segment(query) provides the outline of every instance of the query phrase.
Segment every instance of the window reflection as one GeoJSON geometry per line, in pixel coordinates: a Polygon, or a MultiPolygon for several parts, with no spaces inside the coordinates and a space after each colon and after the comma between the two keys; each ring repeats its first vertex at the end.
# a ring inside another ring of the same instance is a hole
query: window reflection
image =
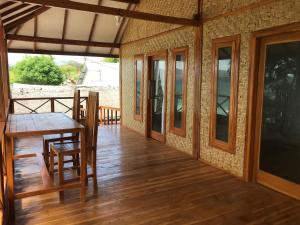
{"type": "Polygon", "coordinates": [[[152,91],[152,128],[153,130],[158,132],[163,133],[164,129],[164,106],[165,108],[164,100],[164,96],[165,76],[165,61],[163,60],[154,60],[152,65],[153,67],[152,91]]]}
{"type": "Polygon", "coordinates": [[[135,113],[136,115],[140,115],[141,113],[141,95],[142,75],[143,64],[142,60],[137,60],[136,63],[136,95],[136,104],[135,113]]]}
{"type": "Polygon", "coordinates": [[[174,127],[179,128],[183,127],[182,126],[182,122],[183,102],[183,84],[184,68],[185,56],[181,54],[182,55],[176,55],[176,60],[175,69],[176,67],[175,75],[175,79],[174,98],[174,127]]]}
{"type": "Polygon", "coordinates": [[[217,106],[216,129],[216,138],[225,142],[228,142],[229,121],[230,107],[230,98],[231,66],[231,47],[218,48],[218,60],[217,83],[217,103],[216,108],[217,106]]]}
{"type": "Polygon", "coordinates": [[[300,132],[300,41],[295,42],[267,45],[266,48],[266,57],[264,79],[264,89],[263,106],[261,143],[260,156],[260,169],[293,182],[300,184],[300,132]]]}

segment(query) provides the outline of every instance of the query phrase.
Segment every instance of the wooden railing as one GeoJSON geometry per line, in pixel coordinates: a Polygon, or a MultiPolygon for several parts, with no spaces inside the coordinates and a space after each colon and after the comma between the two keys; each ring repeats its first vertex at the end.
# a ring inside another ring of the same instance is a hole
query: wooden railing
{"type": "Polygon", "coordinates": [[[7,191],[6,175],[5,150],[4,141],[5,123],[6,122],[0,122],[0,213],[1,219],[0,217],[1,224],[4,224],[4,220],[3,220],[6,214],[5,212],[6,210],[6,189],[7,191]]]}
{"type": "Polygon", "coordinates": [[[100,106],[99,109],[99,124],[102,125],[111,125],[115,124],[115,125],[120,123],[121,119],[121,112],[119,108],[103,106],[100,106]]]}
{"type": "MultiPolygon", "coordinates": [[[[41,97],[37,98],[17,98],[11,99],[10,104],[10,113],[17,113],[15,114],[24,113],[32,113],[53,112],[63,112],[71,115],[73,103],[73,97],[41,97]]],[[[81,105],[84,109],[86,107],[87,97],[81,97],[81,105]]]]}
{"type": "MultiPolygon", "coordinates": [[[[63,112],[71,116],[72,109],[73,103],[73,97],[40,97],[36,98],[17,98],[11,99],[10,104],[10,113],[20,114],[21,113],[32,113],[55,112],[63,112]]],[[[106,106],[99,106],[99,125],[108,125],[119,124],[121,119],[121,113],[119,108],[112,107],[106,106]]],[[[87,97],[81,97],[81,118],[85,118],[85,113],[86,107],[87,97]]]]}

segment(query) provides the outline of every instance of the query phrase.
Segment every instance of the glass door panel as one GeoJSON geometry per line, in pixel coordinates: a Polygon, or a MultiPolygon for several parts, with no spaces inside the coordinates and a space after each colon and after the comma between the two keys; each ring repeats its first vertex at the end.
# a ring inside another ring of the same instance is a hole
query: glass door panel
{"type": "Polygon", "coordinates": [[[164,135],[165,129],[165,94],[166,67],[164,59],[156,59],[151,61],[151,67],[152,65],[151,74],[150,86],[151,96],[150,100],[151,112],[151,136],[156,139],[159,139],[164,135]],[[161,135],[160,137],[158,136],[161,135]]]}
{"type": "Polygon", "coordinates": [[[259,73],[257,109],[258,115],[256,122],[257,130],[255,143],[258,151],[258,163],[256,180],[260,183],[296,198],[300,200],[300,101],[300,32],[282,35],[266,37],[261,40],[259,73]]]}

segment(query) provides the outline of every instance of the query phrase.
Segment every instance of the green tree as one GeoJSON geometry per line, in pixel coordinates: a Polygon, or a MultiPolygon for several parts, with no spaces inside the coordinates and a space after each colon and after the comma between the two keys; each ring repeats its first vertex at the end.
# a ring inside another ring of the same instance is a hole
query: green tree
{"type": "Polygon", "coordinates": [[[112,63],[119,63],[119,59],[117,58],[105,58],[104,57],[103,62],[112,63]]]}
{"type": "Polygon", "coordinates": [[[76,83],[76,81],[77,81],[79,77],[80,69],[77,67],[71,64],[64,64],[66,65],[62,65],[60,68],[62,72],[66,78],[66,79],[71,81],[72,83],[76,83]]]}
{"type": "Polygon", "coordinates": [[[12,83],[35,84],[42,85],[58,85],[62,84],[65,80],[65,76],[63,75],[62,71],[55,63],[53,57],[49,56],[26,56],[23,60],[19,62],[10,70],[11,80],[12,83]]]}

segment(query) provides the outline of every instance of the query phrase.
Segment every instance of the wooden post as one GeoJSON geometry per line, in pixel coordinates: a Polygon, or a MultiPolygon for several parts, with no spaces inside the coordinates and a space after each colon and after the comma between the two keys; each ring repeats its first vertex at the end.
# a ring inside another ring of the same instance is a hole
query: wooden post
{"type": "Polygon", "coordinates": [[[109,109],[107,109],[107,125],[111,124],[110,123],[110,120],[109,109]]]}
{"type": "Polygon", "coordinates": [[[55,101],[54,103],[54,98],[52,98],[50,99],[51,105],[51,112],[55,112],[55,103],[54,105],[55,101]]]}
{"type": "Polygon", "coordinates": [[[12,115],[15,111],[14,108],[14,99],[11,99],[10,102],[9,111],[12,115]]]}
{"type": "Polygon", "coordinates": [[[100,107],[100,124],[103,125],[103,118],[102,107],[100,107]]]}
{"type": "Polygon", "coordinates": [[[113,117],[113,110],[111,110],[111,123],[113,126],[113,120],[114,122],[113,117]]]}

